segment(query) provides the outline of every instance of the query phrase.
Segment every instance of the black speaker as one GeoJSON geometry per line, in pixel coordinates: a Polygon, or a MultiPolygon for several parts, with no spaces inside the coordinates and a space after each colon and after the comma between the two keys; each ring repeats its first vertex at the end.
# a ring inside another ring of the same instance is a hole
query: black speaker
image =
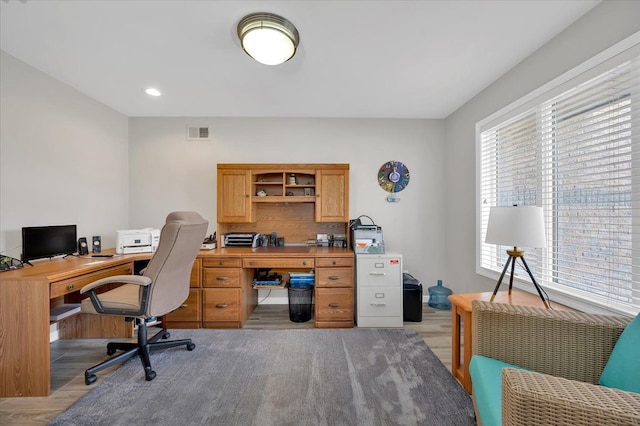
{"type": "Polygon", "coordinates": [[[88,253],[88,248],[87,241],[86,237],[80,237],[78,241],[78,254],[81,255],[87,255],[88,253]]]}
{"type": "Polygon", "coordinates": [[[100,253],[101,251],[101,237],[99,236],[93,236],[92,238],[93,242],[92,251],[94,253],[100,253]]]}

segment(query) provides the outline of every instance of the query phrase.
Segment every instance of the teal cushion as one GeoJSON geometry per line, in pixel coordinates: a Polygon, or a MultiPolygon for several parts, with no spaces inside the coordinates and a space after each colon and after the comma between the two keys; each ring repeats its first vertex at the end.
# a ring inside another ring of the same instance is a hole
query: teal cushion
{"type": "Polygon", "coordinates": [[[626,326],[620,337],[616,343],[609,359],[600,378],[600,384],[604,386],[631,392],[640,393],[640,314],[638,314],[632,322],[626,326]]]}
{"type": "Polygon", "coordinates": [[[523,369],[523,368],[490,358],[478,355],[473,355],[469,365],[469,372],[472,380],[474,396],[478,413],[483,426],[497,426],[501,425],[502,405],[502,368],[510,368],[523,369]]]}

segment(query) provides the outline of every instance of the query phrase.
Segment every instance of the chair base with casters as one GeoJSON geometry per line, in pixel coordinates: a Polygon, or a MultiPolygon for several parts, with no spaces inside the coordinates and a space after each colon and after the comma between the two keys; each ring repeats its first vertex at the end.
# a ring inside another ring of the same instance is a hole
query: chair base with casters
{"type": "Polygon", "coordinates": [[[135,319],[137,327],[137,343],[123,342],[109,342],[107,345],[107,355],[114,355],[118,350],[125,351],[90,368],[85,371],[85,382],[88,386],[97,380],[96,373],[117,364],[123,363],[135,356],[139,356],[145,372],[145,380],[150,381],[156,377],[156,372],[152,369],[150,359],[150,353],[157,350],[181,346],[186,346],[186,349],[190,351],[194,350],[196,346],[191,339],[187,339],[168,341],[159,341],[162,339],[168,339],[171,335],[164,327],[158,332],[150,338],[147,337],[147,323],[142,319],[135,319]]]}

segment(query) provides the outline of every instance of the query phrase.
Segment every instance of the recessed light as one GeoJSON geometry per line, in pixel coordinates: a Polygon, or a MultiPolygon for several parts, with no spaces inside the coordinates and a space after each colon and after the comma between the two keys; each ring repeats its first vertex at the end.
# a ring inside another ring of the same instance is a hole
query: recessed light
{"type": "Polygon", "coordinates": [[[154,88],[147,88],[146,90],[145,88],[145,93],[146,93],[151,96],[158,97],[162,95],[162,94],[158,89],[154,88]]]}

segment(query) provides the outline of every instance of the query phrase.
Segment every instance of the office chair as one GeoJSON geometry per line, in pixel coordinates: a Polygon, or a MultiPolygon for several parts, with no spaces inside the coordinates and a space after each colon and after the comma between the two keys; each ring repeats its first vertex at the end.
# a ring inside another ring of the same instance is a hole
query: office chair
{"type": "Polygon", "coordinates": [[[190,276],[193,263],[208,229],[208,222],[195,212],[173,212],[168,215],[161,232],[159,244],[148,265],[141,275],[121,275],[104,278],[87,285],[81,289],[80,293],[89,295],[81,303],[82,313],[123,316],[128,321],[135,321],[137,328],[137,343],[111,342],[107,344],[107,355],[113,355],[118,349],[123,352],[85,371],[85,383],[89,385],[97,380],[95,373],[116,364],[121,363],[137,355],[142,361],[147,382],[157,377],[151,366],[149,353],[153,351],[183,345],[190,351],[196,347],[190,339],[171,341],[158,341],[171,337],[165,327],[151,338],[147,338],[147,323],[178,308],[188,298],[190,276]],[[116,288],[102,292],[98,291],[105,285],[121,284],[116,288]]]}

